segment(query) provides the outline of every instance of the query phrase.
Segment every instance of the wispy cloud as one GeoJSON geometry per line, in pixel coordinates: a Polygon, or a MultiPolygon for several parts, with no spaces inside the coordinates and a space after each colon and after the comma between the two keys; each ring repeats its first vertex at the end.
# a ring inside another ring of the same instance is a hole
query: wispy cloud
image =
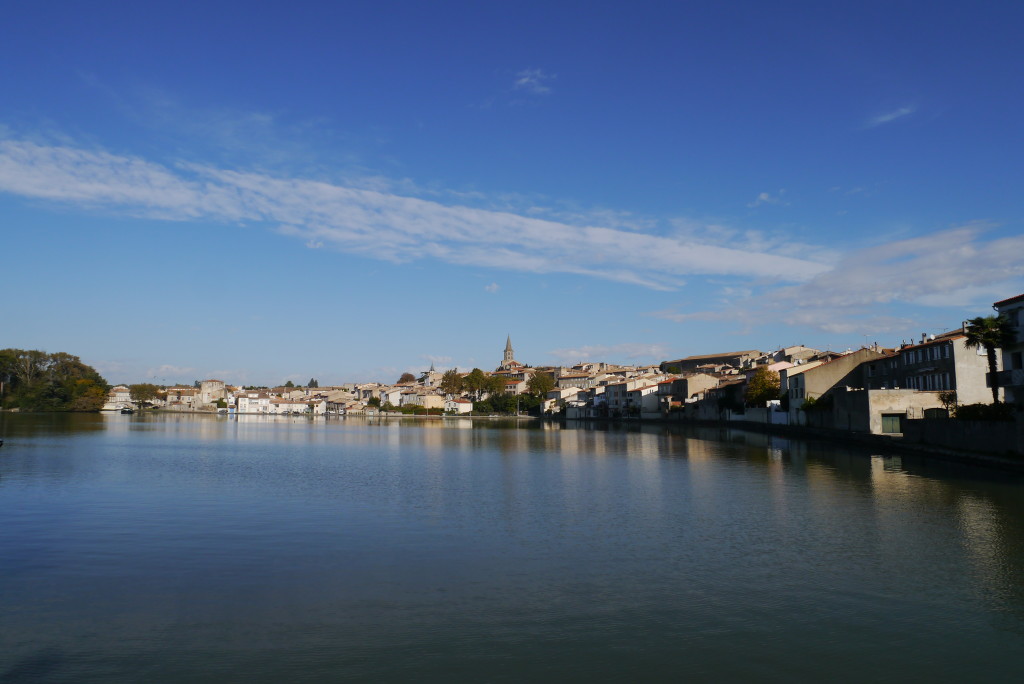
{"type": "Polygon", "coordinates": [[[548,84],[557,78],[557,75],[548,73],[541,69],[526,69],[516,73],[512,89],[526,92],[537,95],[546,95],[552,92],[552,88],[548,84]]]}
{"type": "Polygon", "coordinates": [[[785,193],[785,189],[780,189],[777,194],[773,195],[768,192],[760,192],[755,200],[747,204],[747,206],[752,208],[767,204],[772,205],[787,205],[788,203],[782,197],[785,193]]]}
{"type": "Polygon", "coordinates": [[[669,355],[670,349],[668,345],[657,343],[622,343],[614,345],[585,345],[580,347],[556,349],[548,352],[548,355],[562,363],[573,363],[594,360],[613,360],[618,359],[636,361],[636,360],[654,362],[659,361],[669,355]]]}
{"type": "Polygon", "coordinates": [[[917,324],[905,315],[894,312],[893,307],[902,304],[945,306],[978,306],[984,308],[1001,293],[1019,291],[1024,277],[1024,235],[986,239],[987,225],[971,224],[928,235],[890,242],[855,251],[844,256],[830,269],[796,285],[764,288],[748,297],[741,297],[717,308],[691,312],[668,310],[652,312],[653,316],[679,322],[698,320],[737,320],[755,324],[775,322],[835,333],[857,333],[904,332],[917,324]]]}
{"type": "Polygon", "coordinates": [[[426,257],[449,263],[539,273],[570,273],[665,290],[679,288],[687,275],[728,275],[746,278],[801,282],[829,270],[819,261],[777,253],[772,249],[741,249],[702,242],[698,235],[666,236],[599,226],[579,226],[507,212],[448,205],[412,197],[294,177],[282,177],[181,162],[173,168],[139,158],[67,146],[50,146],[18,140],[0,140],[0,190],[22,196],[118,211],[142,217],[181,221],[200,220],[227,223],[265,223],[305,244],[393,262],[406,262],[426,257]]]}
{"type": "Polygon", "coordinates": [[[868,120],[865,125],[866,128],[872,128],[886,124],[896,120],[913,114],[916,110],[916,106],[904,106],[892,111],[887,112],[873,117],[868,120]]]}
{"type": "Polygon", "coordinates": [[[484,287],[484,290],[489,293],[496,293],[501,287],[496,283],[492,283],[484,287]]]}

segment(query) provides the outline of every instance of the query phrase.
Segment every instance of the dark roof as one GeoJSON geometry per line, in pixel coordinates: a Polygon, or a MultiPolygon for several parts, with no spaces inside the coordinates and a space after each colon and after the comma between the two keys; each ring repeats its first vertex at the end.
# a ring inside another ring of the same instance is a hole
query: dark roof
{"type": "Polygon", "coordinates": [[[746,350],[742,351],[737,351],[721,353],[690,356],[672,361],[667,361],[664,363],[676,363],[686,361],[694,361],[706,359],[715,359],[727,357],[761,355],[762,352],[755,350],[746,350]]]}

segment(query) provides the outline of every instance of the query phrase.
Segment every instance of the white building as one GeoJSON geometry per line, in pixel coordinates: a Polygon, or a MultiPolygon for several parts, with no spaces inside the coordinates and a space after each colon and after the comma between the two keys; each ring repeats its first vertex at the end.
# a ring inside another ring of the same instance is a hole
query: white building
{"type": "Polygon", "coordinates": [[[129,387],[123,385],[119,385],[114,387],[109,391],[107,399],[102,409],[105,411],[113,411],[132,406],[129,387]]]}
{"type": "Polygon", "coordinates": [[[236,397],[236,410],[238,413],[255,414],[265,414],[270,413],[270,405],[271,399],[268,393],[261,392],[246,392],[236,397]]]}
{"type": "Polygon", "coordinates": [[[445,413],[464,414],[469,414],[473,409],[473,402],[467,399],[453,398],[445,401],[444,406],[445,413]]]}

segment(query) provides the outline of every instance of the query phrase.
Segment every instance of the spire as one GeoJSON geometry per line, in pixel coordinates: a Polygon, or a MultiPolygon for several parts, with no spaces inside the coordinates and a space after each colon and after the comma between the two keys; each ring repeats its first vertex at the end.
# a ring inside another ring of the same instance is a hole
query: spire
{"type": "Polygon", "coordinates": [[[502,367],[507,366],[508,362],[514,361],[514,354],[511,342],[510,335],[508,336],[503,358],[502,367]]]}

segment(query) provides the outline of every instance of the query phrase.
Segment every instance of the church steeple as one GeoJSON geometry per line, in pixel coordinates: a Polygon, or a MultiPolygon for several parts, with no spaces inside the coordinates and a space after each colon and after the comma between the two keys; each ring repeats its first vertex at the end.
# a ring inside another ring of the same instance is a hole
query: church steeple
{"type": "Polygon", "coordinates": [[[507,364],[511,361],[514,361],[514,354],[512,345],[511,340],[509,334],[507,341],[504,352],[503,364],[507,364]]]}

